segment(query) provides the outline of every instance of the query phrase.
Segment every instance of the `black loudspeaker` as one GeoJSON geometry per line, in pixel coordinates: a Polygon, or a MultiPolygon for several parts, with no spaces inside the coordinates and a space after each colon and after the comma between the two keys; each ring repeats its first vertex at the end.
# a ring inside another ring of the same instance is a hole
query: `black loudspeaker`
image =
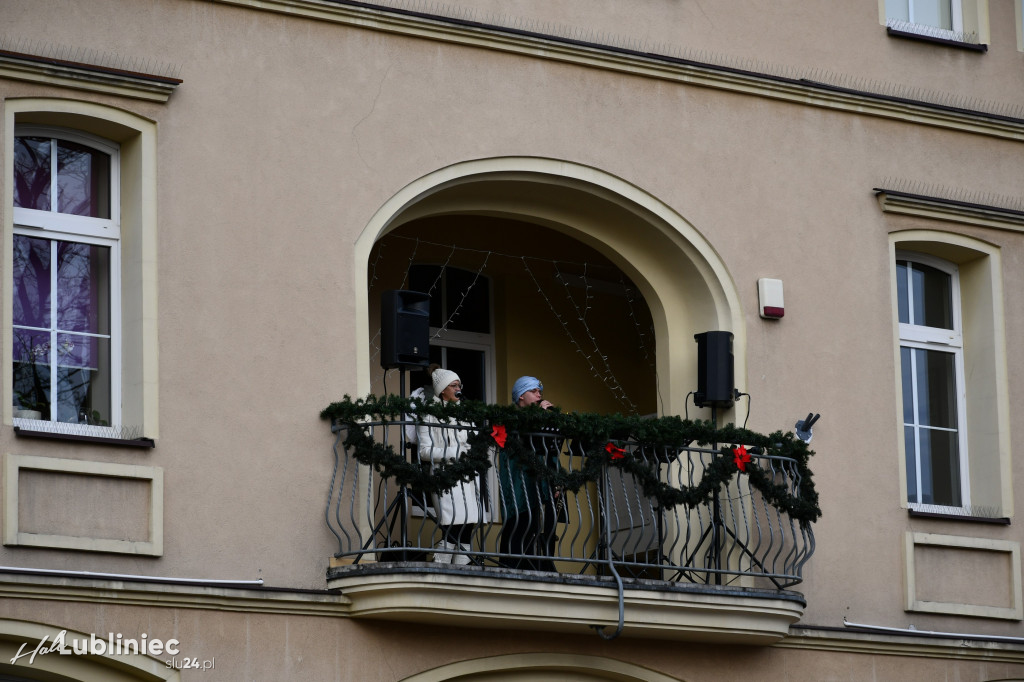
{"type": "Polygon", "coordinates": [[[429,313],[430,297],[426,293],[403,290],[388,290],[383,292],[381,303],[381,366],[385,369],[427,367],[429,363],[429,313]]]}
{"type": "Polygon", "coordinates": [[[698,344],[698,387],[694,397],[695,404],[699,407],[731,407],[735,401],[734,364],[732,349],[733,333],[721,331],[710,331],[693,336],[698,344]]]}

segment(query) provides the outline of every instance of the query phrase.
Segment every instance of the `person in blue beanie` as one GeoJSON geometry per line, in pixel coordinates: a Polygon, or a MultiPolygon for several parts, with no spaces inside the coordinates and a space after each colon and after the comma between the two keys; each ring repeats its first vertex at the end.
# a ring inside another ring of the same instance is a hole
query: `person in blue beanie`
{"type": "MultiPolygon", "coordinates": [[[[502,450],[498,457],[498,474],[503,515],[503,524],[500,540],[500,551],[507,554],[549,557],[554,555],[557,491],[550,488],[545,481],[539,481],[525,472],[520,464],[502,450]]],[[[512,387],[512,403],[522,408],[536,405],[545,410],[555,406],[543,398],[543,384],[534,376],[521,376],[512,387]]],[[[505,559],[506,566],[512,568],[555,572],[556,568],[550,559],[517,556],[505,559]]],[[[558,468],[558,447],[553,445],[542,454],[550,467],[558,468]]],[[[548,444],[546,437],[542,442],[548,444]]]]}

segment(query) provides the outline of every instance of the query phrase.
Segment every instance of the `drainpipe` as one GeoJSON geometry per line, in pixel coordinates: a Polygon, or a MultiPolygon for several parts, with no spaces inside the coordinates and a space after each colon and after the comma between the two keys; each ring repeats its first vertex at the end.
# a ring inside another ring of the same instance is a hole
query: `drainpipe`
{"type": "Polygon", "coordinates": [[[870,630],[900,634],[917,635],[973,640],[986,640],[1018,644],[1024,644],[1024,637],[1018,637],[942,632],[919,630],[915,628],[897,628],[848,622],[844,617],[844,626],[850,628],[860,628],[870,630]]]}
{"type": "Polygon", "coordinates": [[[263,579],[251,580],[227,580],[163,577],[137,575],[64,570],[42,569],[19,567],[0,566],[0,573],[36,575],[90,579],[119,580],[154,583],[189,584],[206,586],[257,587],[263,585],[263,579]]]}

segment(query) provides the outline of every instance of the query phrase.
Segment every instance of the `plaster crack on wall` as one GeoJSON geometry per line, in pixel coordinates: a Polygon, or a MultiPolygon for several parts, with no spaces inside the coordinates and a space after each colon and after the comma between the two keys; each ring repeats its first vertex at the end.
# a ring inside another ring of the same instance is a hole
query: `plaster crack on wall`
{"type": "Polygon", "coordinates": [[[373,115],[383,90],[383,86],[389,75],[394,65],[389,65],[385,72],[382,76],[378,85],[377,91],[372,99],[369,111],[353,125],[351,133],[355,143],[357,153],[367,168],[373,168],[363,154],[357,133],[358,128],[368,119],[373,115]]]}

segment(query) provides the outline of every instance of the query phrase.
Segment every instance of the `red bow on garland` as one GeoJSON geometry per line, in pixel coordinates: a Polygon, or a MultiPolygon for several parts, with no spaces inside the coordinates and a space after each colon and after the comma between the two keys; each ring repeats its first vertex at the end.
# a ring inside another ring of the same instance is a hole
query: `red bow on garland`
{"type": "Polygon", "coordinates": [[[610,442],[608,442],[605,447],[606,452],[607,452],[611,455],[611,459],[614,460],[625,459],[626,451],[610,442]]]}
{"type": "Polygon", "coordinates": [[[497,444],[500,447],[504,448],[506,443],[507,437],[506,429],[504,425],[494,425],[492,428],[491,436],[497,444]]]}
{"type": "Polygon", "coordinates": [[[733,449],[735,463],[738,469],[742,472],[746,472],[746,465],[752,460],[744,445],[740,445],[739,447],[733,449]]]}

